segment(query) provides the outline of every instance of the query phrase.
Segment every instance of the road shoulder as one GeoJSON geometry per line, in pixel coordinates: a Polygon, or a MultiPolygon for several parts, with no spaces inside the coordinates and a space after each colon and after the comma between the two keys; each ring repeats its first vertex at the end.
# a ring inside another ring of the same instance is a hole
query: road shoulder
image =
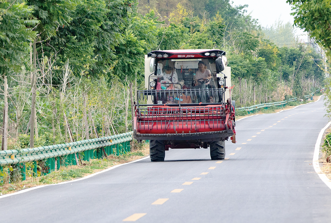
{"type": "Polygon", "coordinates": [[[323,182],[331,189],[331,169],[330,164],[325,162],[325,159],[321,158],[320,158],[322,153],[321,151],[323,140],[324,142],[325,135],[331,132],[331,127],[330,129],[331,123],[330,121],[320,132],[317,139],[315,146],[314,156],[313,159],[313,163],[314,169],[315,171],[323,182]]]}

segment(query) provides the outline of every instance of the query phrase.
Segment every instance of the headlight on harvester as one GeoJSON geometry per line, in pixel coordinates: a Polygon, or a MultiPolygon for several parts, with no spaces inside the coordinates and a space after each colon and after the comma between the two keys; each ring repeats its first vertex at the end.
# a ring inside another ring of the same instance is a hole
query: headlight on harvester
{"type": "Polygon", "coordinates": [[[222,86],[224,85],[224,79],[220,79],[219,81],[219,85],[222,86]]]}
{"type": "Polygon", "coordinates": [[[157,85],[156,84],[155,81],[151,81],[153,82],[150,82],[150,87],[153,88],[157,85]]]}

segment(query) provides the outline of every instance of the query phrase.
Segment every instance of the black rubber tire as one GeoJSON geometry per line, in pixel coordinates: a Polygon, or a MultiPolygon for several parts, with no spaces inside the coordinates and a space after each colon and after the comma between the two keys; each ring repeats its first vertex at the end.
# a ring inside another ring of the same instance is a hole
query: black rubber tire
{"type": "Polygon", "coordinates": [[[154,140],[150,140],[150,158],[152,162],[163,161],[164,161],[165,157],[165,146],[163,141],[154,140]]]}
{"type": "Polygon", "coordinates": [[[210,143],[210,152],[211,160],[224,160],[225,156],[225,142],[223,141],[217,141],[210,143]]]}

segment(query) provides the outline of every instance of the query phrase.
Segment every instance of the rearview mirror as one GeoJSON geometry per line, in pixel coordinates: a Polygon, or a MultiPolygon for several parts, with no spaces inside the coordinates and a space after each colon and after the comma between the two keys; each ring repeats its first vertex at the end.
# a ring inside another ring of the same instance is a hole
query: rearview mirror
{"type": "Polygon", "coordinates": [[[155,58],[151,58],[150,63],[150,72],[153,73],[154,71],[155,62],[155,58]]]}
{"type": "Polygon", "coordinates": [[[219,57],[215,60],[217,74],[218,73],[222,72],[225,68],[225,65],[223,59],[222,61],[222,57],[223,56],[219,57]]]}

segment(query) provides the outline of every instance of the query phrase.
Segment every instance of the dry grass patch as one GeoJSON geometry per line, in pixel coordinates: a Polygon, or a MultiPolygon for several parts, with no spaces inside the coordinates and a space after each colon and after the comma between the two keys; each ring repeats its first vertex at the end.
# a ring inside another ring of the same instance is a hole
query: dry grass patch
{"type": "Polygon", "coordinates": [[[323,162],[323,167],[322,165],[321,170],[328,178],[329,179],[331,180],[331,163],[329,163],[323,162]]]}

